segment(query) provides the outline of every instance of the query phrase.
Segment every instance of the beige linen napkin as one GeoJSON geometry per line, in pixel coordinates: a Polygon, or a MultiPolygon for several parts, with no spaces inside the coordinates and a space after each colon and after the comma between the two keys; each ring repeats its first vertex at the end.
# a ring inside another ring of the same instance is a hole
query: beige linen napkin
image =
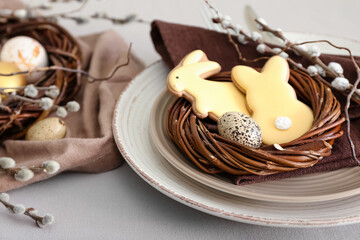
{"type": "MultiPolygon", "coordinates": [[[[112,79],[107,81],[90,83],[83,76],[82,83],[82,87],[75,100],[79,102],[81,106],[81,110],[76,113],[71,113],[64,120],[67,126],[67,131],[66,138],[58,140],[42,141],[8,140],[3,143],[0,147],[0,157],[5,156],[13,158],[16,162],[16,167],[25,167],[40,166],[42,162],[49,160],[55,160],[59,162],[61,167],[59,172],[67,171],[100,172],[107,171],[117,167],[123,163],[123,159],[117,148],[113,139],[112,128],[112,117],[116,101],[120,94],[133,77],[143,69],[145,65],[131,54],[130,64],[118,70],[112,79]]],[[[108,75],[116,65],[126,62],[127,58],[128,44],[116,33],[110,30],[100,34],[80,38],[79,41],[83,55],[83,69],[88,70],[91,75],[98,77],[103,77],[108,75]]],[[[35,175],[30,181],[24,182],[17,181],[11,176],[0,173],[0,192],[6,191],[24,186],[33,182],[43,180],[52,176],[44,173],[35,175]]],[[[0,1],[0,7],[5,8],[9,8],[9,4],[13,6],[12,3],[17,5],[16,1],[0,1]]]]}

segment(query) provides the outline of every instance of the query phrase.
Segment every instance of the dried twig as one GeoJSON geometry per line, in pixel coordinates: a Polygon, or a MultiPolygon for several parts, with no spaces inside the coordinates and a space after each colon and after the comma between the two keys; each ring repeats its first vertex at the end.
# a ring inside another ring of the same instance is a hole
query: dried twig
{"type": "MultiPolygon", "coordinates": [[[[67,15],[75,13],[81,11],[83,9],[84,9],[88,2],[88,0],[81,0],[77,2],[82,2],[81,6],[75,9],[68,11],[69,12],[59,13],[46,16],[48,17],[60,17],[67,16],[67,15]]],[[[57,1],[50,1],[53,2],[59,2],[57,1]]],[[[63,2],[65,2],[64,0],[63,2]]]]}
{"type": "Polygon", "coordinates": [[[100,78],[93,76],[86,71],[81,69],[75,69],[59,66],[54,65],[50,66],[36,68],[32,70],[15,72],[4,74],[6,73],[0,73],[0,76],[6,76],[4,77],[11,76],[25,74],[27,74],[35,72],[43,72],[55,70],[59,70],[67,72],[76,73],[82,74],[88,78],[89,82],[100,81],[105,81],[111,79],[119,69],[126,66],[130,63],[131,57],[131,51],[132,43],[130,43],[127,53],[127,59],[125,63],[122,63],[116,66],[109,75],[110,76],[104,77],[100,77],[100,78]]]}
{"type": "Polygon", "coordinates": [[[347,133],[347,137],[350,144],[351,150],[354,158],[359,164],[360,166],[360,160],[357,158],[356,153],[355,147],[350,134],[351,132],[350,127],[350,123],[349,112],[348,110],[350,106],[351,98],[354,93],[359,85],[360,81],[360,70],[358,65],[356,65],[357,77],[358,75],[356,82],[355,80],[354,86],[351,90],[347,97],[347,99],[345,107],[345,115],[347,122],[347,129],[346,127],[347,133]]]}

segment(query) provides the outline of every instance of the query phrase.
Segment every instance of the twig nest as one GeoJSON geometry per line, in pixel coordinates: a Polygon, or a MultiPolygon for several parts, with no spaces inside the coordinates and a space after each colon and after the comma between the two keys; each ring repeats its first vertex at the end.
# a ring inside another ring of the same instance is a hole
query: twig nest
{"type": "MultiPolygon", "coordinates": [[[[34,47],[29,46],[25,48],[25,44],[19,44],[15,48],[22,48],[30,53],[30,56],[35,56],[27,67],[38,67],[45,66],[42,70],[47,70],[42,76],[35,79],[33,84],[38,91],[36,96],[36,91],[31,87],[23,91],[24,85],[12,96],[18,96],[5,101],[5,97],[1,97],[3,107],[0,110],[0,142],[10,139],[19,139],[25,136],[28,129],[36,122],[46,118],[52,112],[48,110],[57,110],[56,106],[63,106],[75,96],[80,88],[81,84],[81,74],[80,74],[59,69],[80,69],[82,64],[80,47],[76,39],[63,28],[55,23],[46,21],[44,18],[18,19],[12,15],[2,17],[0,24],[0,38],[3,55],[9,54],[13,50],[8,50],[4,49],[5,43],[9,44],[20,36],[23,40],[24,36],[29,37],[34,47]],[[22,97],[33,98],[34,101],[23,101],[22,97]],[[43,48],[47,52],[43,54],[43,48]]],[[[21,57],[18,51],[13,57],[18,57],[26,61],[25,52],[21,50],[21,57]]],[[[36,72],[29,68],[31,75],[39,73],[36,72]]],[[[3,61],[11,62],[14,60],[4,59],[3,61]]]]}
{"type": "MultiPolygon", "coordinates": [[[[45,49],[38,41],[33,38],[25,36],[16,36],[6,41],[2,48],[0,54],[0,60],[13,63],[22,71],[30,71],[36,68],[48,66],[48,57],[45,49]]],[[[45,72],[36,72],[28,74],[27,78],[27,82],[33,82],[39,79],[45,72]]]]}
{"type": "Polygon", "coordinates": [[[262,133],[260,128],[253,118],[250,117],[245,114],[238,112],[227,112],[221,116],[218,122],[218,129],[219,135],[223,137],[240,143],[247,146],[255,148],[259,148],[262,143],[262,133]]]}
{"type": "MultiPolygon", "coordinates": [[[[233,176],[258,175],[267,175],[291,171],[301,168],[311,167],[324,157],[330,154],[334,140],[342,136],[343,132],[341,125],[345,120],[341,113],[341,106],[329,88],[319,81],[310,77],[307,73],[297,70],[290,70],[290,75],[289,82],[294,88],[299,98],[309,105],[315,114],[312,128],[302,136],[288,143],[270,145],[262,144],[260,148],[249,147],[220,135],[222,126],[218,125],[225,125],[222,120],[215,122],[210,119],[200,119],[194,114],[191,102],[188,101],[183,98],[179,98],[170,106],[166,119],[166,129],[168,134],[172,140],[182,151],[200,170],[209,174],[218,174],[224,173],[224,176],[233,179],[233,176]]],[[[221,72],[208,79],[213,80],[231,81],[231,72],[221,72]]],[[[225,123],[230,127],[235,126],[228,123],[225,123]]]]}
{"type": "Polygon", "coordinates": [[[65,122],[58,118],[53,117],[51,118],[47,118],[40,121],[36,123],[32,126],[30,127],[25,136],[26,140],[40,141],[58,139],[64,138],[64,137],[66,133],[66,126],[65,122]]]}

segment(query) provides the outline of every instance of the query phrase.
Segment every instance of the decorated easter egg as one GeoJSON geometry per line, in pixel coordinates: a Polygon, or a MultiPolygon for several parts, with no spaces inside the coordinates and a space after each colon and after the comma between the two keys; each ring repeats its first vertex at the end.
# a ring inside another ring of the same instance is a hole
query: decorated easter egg
{"type": "MultiPolygon", "coordinates": [[[[25,36],[18,36],[10,39],[6,41],[1,50],[0,55],[0,60],[16,64],[21,71],[30,71],[40,67],[44,67],[48,65],[48,57],[46,52],[43,46],[36,40],[32,38],[25,36]]],[[[28,82],[33,82],[39,79],[45,72],[33,72],[26,76],[28,82]]]]}
{"type": "Polygon", "coordinates": [[[259,126],[254,119],[245,114],[238,112],[227,112],[221,116],[218,122],[218,129],[219,135],[223,137],[240,143],[247,146],[255,148],[259,148],[262,143],[262,134],[261,130],[259,126]]]}
{"type": "Polygon", "coordinates": [[[35,141],[59,139],[64,138],[64,137],[66,133],[66,126],[65,122],[60,119],[55,117],[50,117],[52,118],[47,118],[40,121],[31,126],[28,130],[25,137],[26,140],[31,140],[35,141]]]}
{"type": "MultiPolygon", "coordinates": [[[[21,87],[22,87],[26,85],[25,75],[21,74],[20,75],[6,76],[0,76],[0,88],[9,88],[4,91],[6,92],[10,92],[16,90],[10,88],[21,87]]],[[[0,61],[0,73],[4,74],[8,74],[13,73],[21,71],[20,70],[15,64],[7,62],[0,61]]]]}

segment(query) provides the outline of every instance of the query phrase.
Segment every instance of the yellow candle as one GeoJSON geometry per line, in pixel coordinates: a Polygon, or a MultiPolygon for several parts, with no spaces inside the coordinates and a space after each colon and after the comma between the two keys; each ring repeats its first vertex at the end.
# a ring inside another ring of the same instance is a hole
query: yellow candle
{"type": "MultiPolygon", "coordinates": [[[[7,92],[13,91],[15,90],[10,88],[14,87],[19,87],[26,86],[26,79],[24,74],[20,74],[22,75],[4,76],[0,76],[0,88],[9,88],[4,91],[7,92]]],[[[7,74],[11,73],[18,72],[20,71],[18,67],[14,64],[8,62],[0,61],[0,73],[3,74],[7,74]]]]}

